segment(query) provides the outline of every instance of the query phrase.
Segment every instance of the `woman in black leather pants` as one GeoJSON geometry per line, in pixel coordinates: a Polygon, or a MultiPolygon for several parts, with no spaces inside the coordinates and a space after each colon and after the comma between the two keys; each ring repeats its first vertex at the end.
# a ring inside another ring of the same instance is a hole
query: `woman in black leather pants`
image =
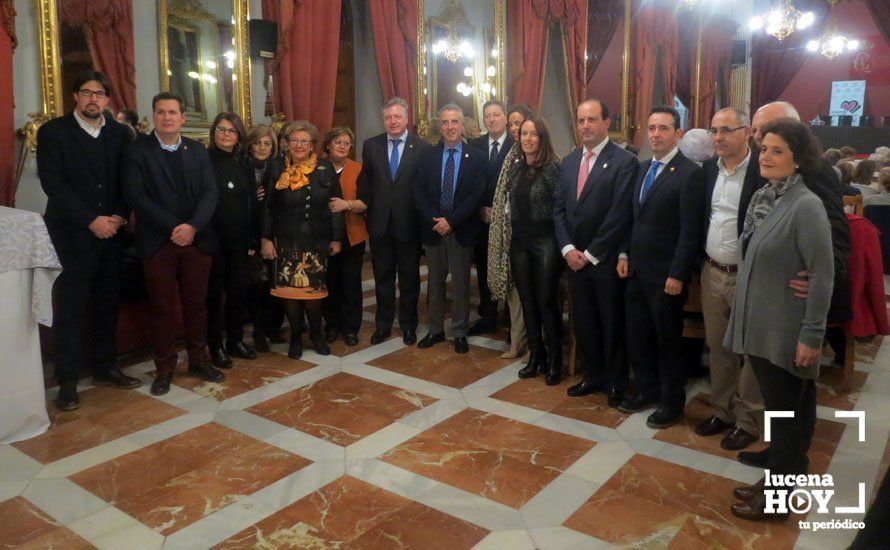
{"type": "Polygon", "coordinates": [[[530,349],[529,363],[519,372],[519,378],[531,378],[543,370],[547,386],[559,383],[562,367],[561,330],[561,315],[557,298],[559,280],[563,264],[556,241],[553,220],[554,198],[561,170],[552,146],[549,129],[544,119],[533,115],[521,124],[520,136],[521,157],[509,167],[507,198],[512,234],[510,249],[511,271],[518,291],[530,349]]]}

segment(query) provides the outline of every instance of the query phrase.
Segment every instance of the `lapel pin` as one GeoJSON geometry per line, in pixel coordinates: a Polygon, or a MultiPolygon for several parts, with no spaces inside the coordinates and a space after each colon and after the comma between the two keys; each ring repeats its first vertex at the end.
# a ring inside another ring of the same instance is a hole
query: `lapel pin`
{"type": "Polygon", "coordinates": [[[228,188],[230,189],[234,189],[235,186],[233,182],[229,181],[228,184],[228,188]]]}
{"type": "Polygon", "coordinates": [[[463,156],[465,156],[465,158],[469,158],[469,154],[467,153],[463,156]]]}
{"type": "Polygon", "coordinates": [[[606,169],[608,167],[608,163],[604,163],[602,166],[603,169],[606,169]]]}
{"type": "Polygon", "coordinates": [[[186,150],[188,149],[187,145],[183,145],[183,149],[186,150]]]}
{"type": "Polygon", "coordinates": [[[673,173],[675,171],[675,167],[670,167],[669,170],[669,172],[673,173]]]}

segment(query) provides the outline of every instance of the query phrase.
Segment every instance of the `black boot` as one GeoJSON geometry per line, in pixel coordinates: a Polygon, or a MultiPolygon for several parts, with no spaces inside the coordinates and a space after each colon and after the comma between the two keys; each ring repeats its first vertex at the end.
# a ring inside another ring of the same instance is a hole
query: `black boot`
{"type": "Polygon", "coordinates": [[[553,386],[560,383],[562,371],[562,355],[560,351],[549,351],[545,371],[545,384],[548,386],[553,386]]]}
{"type": "Polygon", "coordinates": [[[318,334],[310,334],[310,339],[313,345],[314,350],[320,355],[325,356],[330,355],[331,351],[329,345],[326,343],[324,335],[320,333],[318,334]]]}
{"type": "Polygon", "coordinates": [[[299,329],[291,331],[291,335],[288,354],[288,357],[292,359],[300,359],[302,355],[302,348],[301,333],[299,329]]]}
{"type": "Polygon", "coordinates": [[[523,379],[536,377],[543,368],[545,368],[547,357],[545,350],[541,345],[531,347],[528,364],[518,372],[518,377],[523,379]]]}

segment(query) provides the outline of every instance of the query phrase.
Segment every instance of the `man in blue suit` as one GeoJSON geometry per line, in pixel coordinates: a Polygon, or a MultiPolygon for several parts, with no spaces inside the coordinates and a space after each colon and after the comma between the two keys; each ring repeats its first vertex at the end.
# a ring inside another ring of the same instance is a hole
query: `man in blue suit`
{"type": "Polygon", "coordinates": [[[454,292],[452,306],[452,326],[455,353],[465,353],[469,351],[467,336],[469,321],[469,291],[471,264],[474,247],[480,239],[483,228],[479,213],[485,199],[487,158],[484,153],[463,143],[463,113],[459,105],[447,104],[438,113],[438,125],[442,140],[438,146],[423,151],[418,160],[413,196],[421,230],[421,237],[428,264],[428,283],[429,332],[418,344],[418,348],[428,348],[444,340],[444,313],[446,293],[446,276],[451,273],[454,292]]]}
{"type": "Polygon", "coordinates": [[[582,144],[564,159],[561,181],[555,200],[554,219],[558,244],[570,270],[569,282],[572,304],[573,326],[583,373],[583,380],[567,390],[569,396],[578,397],[598,391],[606,391],[609,405],[615,407],[620,402],[627,378],[624,326],[624,280],[619,278],[616,272],[619,248],[627,239],[632,223],[631,198],[638,167],[635,157],[608,139],[608,131],[611,121],[608,107],[601,100],[591,99],[581,103],[577,109],[577,122],[582,144]]]}
{"type": "Polygon", "coordinates": [[[625,399],[618,407],[622,412],[631,413],[658,406],[657,410],[648,417],[647,424],[652,429],[668,428],[683,418],[685,403],[685,371],[680,352],[683,324],[683,309],[692,272],[700,256],[704,209],[704,176],[700,167],[680,152],[678,142],[683,133],[678,112],[670,106],[654,107],[649,115],[646,133],[654,158],[641,163],[632,200],[633,224],[630,238],[618,263],[618,275],[628,279],[625,301],[629,360],[634,373],[637,394],[625,399]]]}

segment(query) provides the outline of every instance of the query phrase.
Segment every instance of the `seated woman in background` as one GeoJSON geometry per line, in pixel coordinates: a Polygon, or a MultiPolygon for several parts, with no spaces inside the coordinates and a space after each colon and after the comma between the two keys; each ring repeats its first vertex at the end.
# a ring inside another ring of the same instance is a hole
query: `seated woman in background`
{"type": "Polygon", "coordinates": [[[881,192],[864,198],[864,205],[890,205],[890,166],[881,170],[878,177],[878,185],[881,189],[881,192]]]}
{"type": "Polygon", "coordinates": [[[841,162],[833,167],[839,178],[842,195],[849,196],[862,194],[863,195],[872,194],[856,188],[852,185],[855,169],[851,163],[847,162],[841,162]]]}
{"type": "Polygon", "coordinates": [[[876,188],[877,165],[875,161],[866,159],[861,161],[856,165],[852,184],[861,189],[868,188],[875,192],[879,192],[880,190],[876,188]]]}
{"type": "Polygon", "coordinates": [[[330,212],[344,215],[345,237],[339,254],[330,258],[328,273],[329,297],[324,301],[325,341],[332,344],[342,332],[346,345],[353,346],[358,345],[358,334],[362,320],[362,281],[361,274],[366,242],[368,238],[364,214],[367,208],[364,202],[356,199],[358,178],[362,164],[347,158],[354,143],[354,135],[351,129],[344,127],[335,127],[326,134],[322,143],[322,150],[338,175],[342,198],[331,198],[330,212]]]}
{"type": "Polygon", "coordinates": [[[321,355],[330,355],[330,348],[324,340],[322,328],[322,300],[328,296],[326,272],[328,257],[339,253],[343,239],[343,214],[330,212],[329,205],[332,198],[342,198],[337,175],[330,161],[318,158],[314,152],[318,137],[317,128],[306,120],[292,122],[286,129],[289,147],[284,156],[275,160],[265,175],[266,198],[262,212],[262,254],[265,259],[275,260],[271,294],[285,300],[285,310],[291,329],[291,338],[288,356],[298,360],[302,355],[301,329],[304,310],[308,317],[311,341],[316,352],[321,355]]]}
{"type": "MultiPolygon", "coordinates": [[[[821,350],[832,291],[834,270],[830,227],[824,207],[818,197],[808,189],[801,175],[812,170],[819,158],[818,142],[806,126],[793,119],[779,118],[762,127],[763,138],[759,160],[760,175],[769,181],[751,197],[740,238],[742,261],[739,269],[737,288],[724,343],[726,347],[749,358],[761,388],[766,411],[794,411],[794,418],[774,418],[771,424],[772,438],[767,466],[771,474],[790,475],[807,474],[808,465],[807,452],[812,440],[816,419],[816,388],[821,350]],[[808,272],[809,288],[805,299],[797,298],[787,283],[800,271],[808,272]]],[[[732,514],[748,520],[780,519],[778,515],[765,514],[764,480],[754,485],[734,490],[734,496],[743,502],[732,505],[732,514]]]]}
{"type": "Polygon", "coordinates": [[[552,146],[549,129],[544,119],[539,116],[532,116],[523,122],[520,129],[520,144],[522,156],[510,166],[507,178],[506,195],[511,231],[509,255],[512,276],[518,290],[530,352],[528,364],[519,372],[519,378],[531,378],[544,371],[546,385],[556,385],[560,381],[562,366],[562,350],[561,345],[562,317],[558,299],[558,287],[563,265],[556,239],[553,218],[554,200],[561,170],[552,146]]]}

